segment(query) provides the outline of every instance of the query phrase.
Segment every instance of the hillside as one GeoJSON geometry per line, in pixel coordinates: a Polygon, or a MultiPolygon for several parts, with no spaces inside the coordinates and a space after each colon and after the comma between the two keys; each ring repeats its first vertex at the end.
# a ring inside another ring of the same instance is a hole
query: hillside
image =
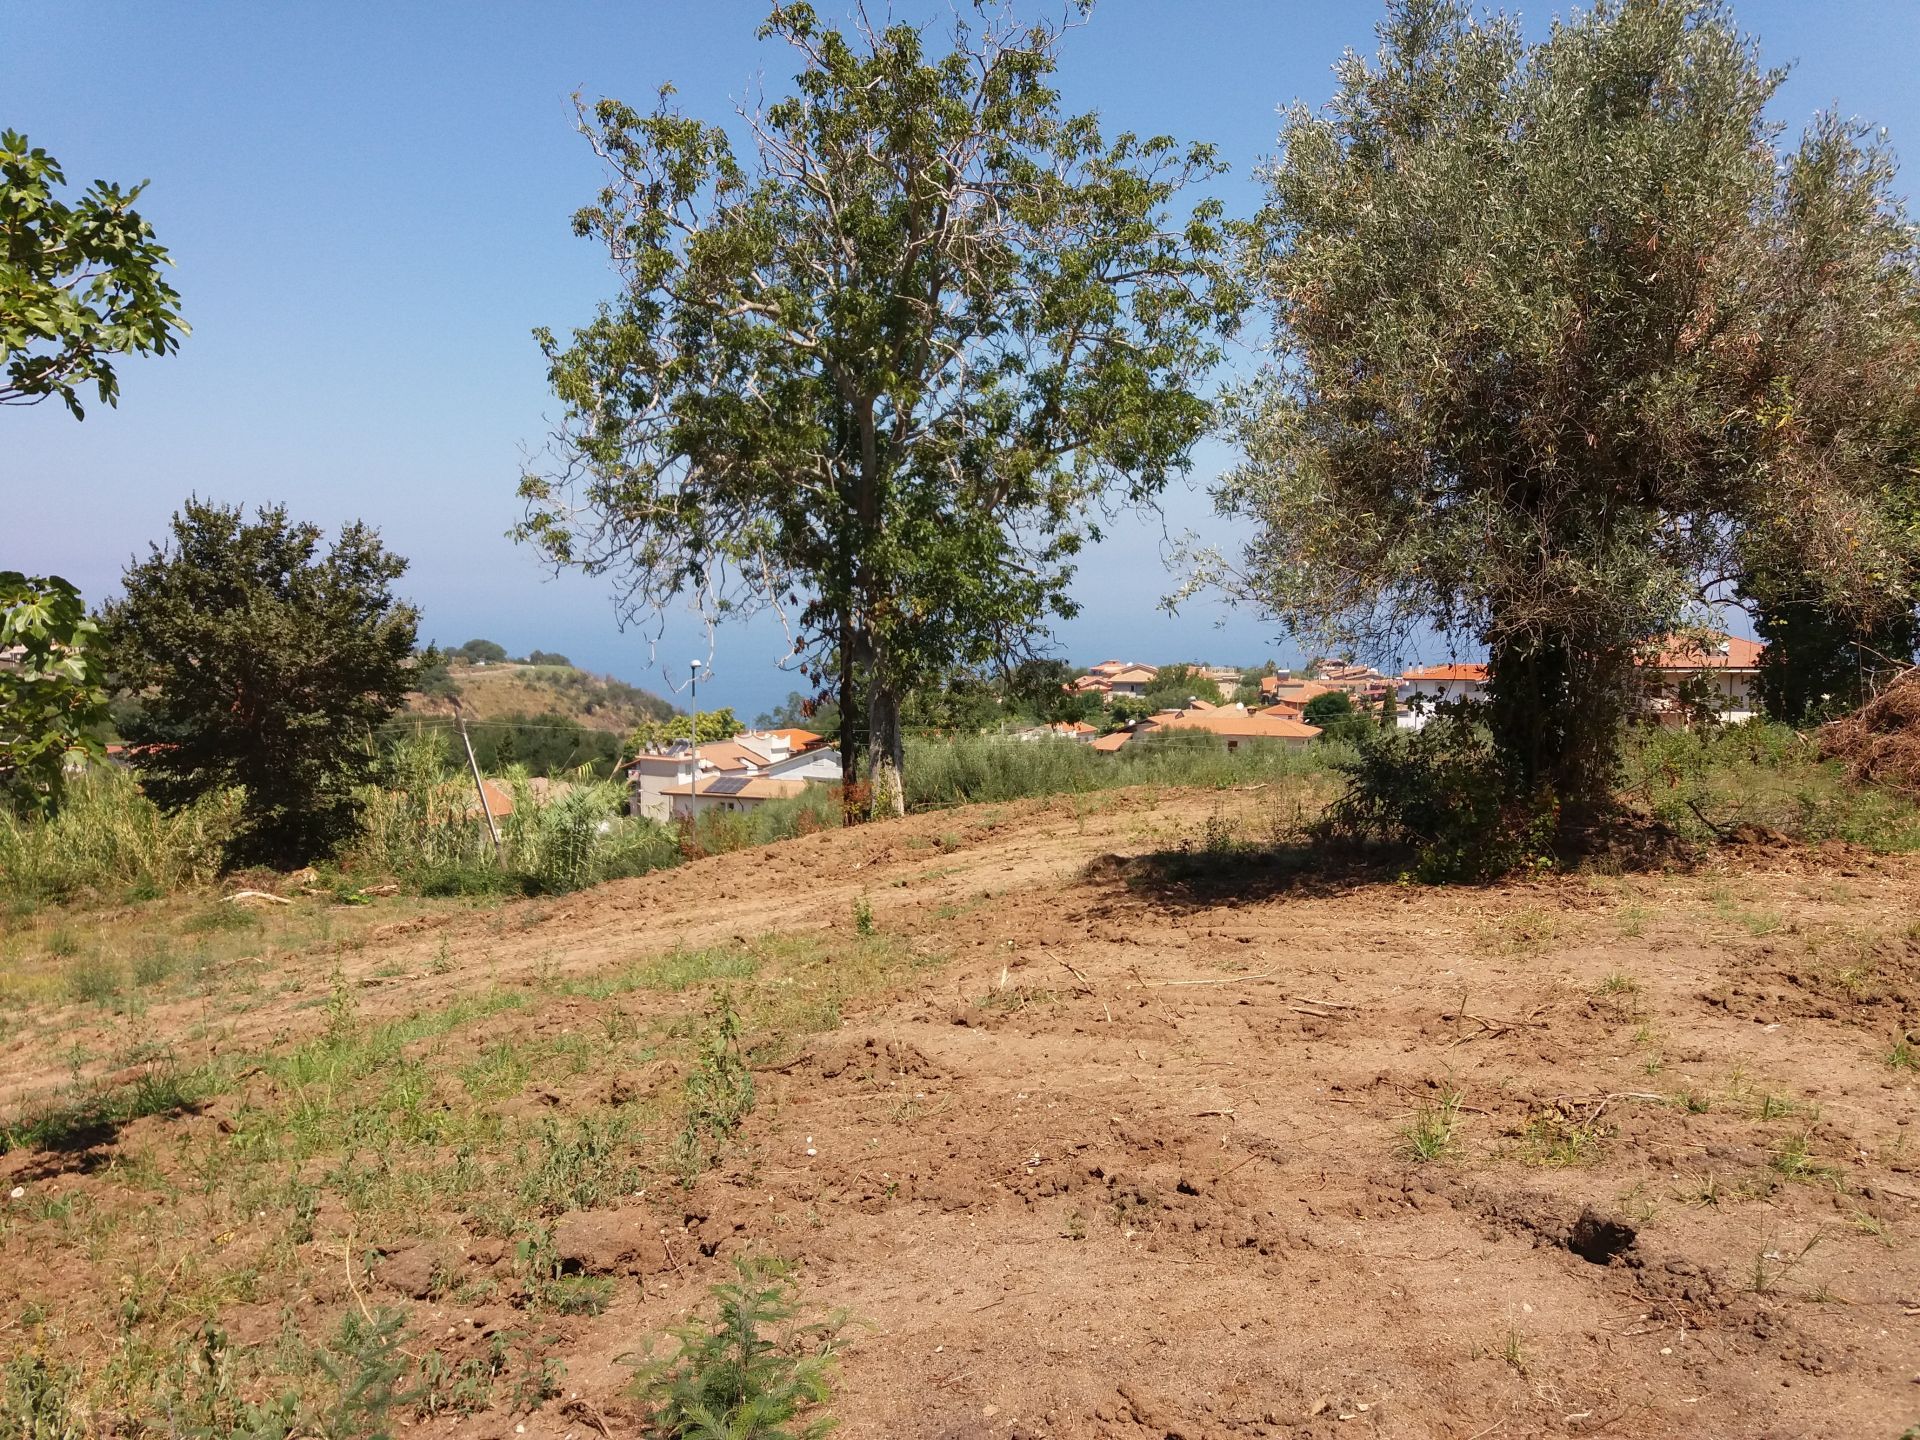
{"type": "MultiPolygon", "coordinates": [[[[461,702],[470,721],[557,713],[593,729],[624,735],[644,720],[661,719],[675,712],[674,706],[657,695],[621,681],[565,666],[502,662],[479,666],[454,664],[448,673],[459,691],[461,702]]],[[[448,717],[455,712],[450,699],[413,693],[408,696],[409,713],[448,717]]]]}
{"type": "Polygon", "coordinates": [[[22,1125],[0,1165],[0,1306],[79,1403],[175,1415],[190,1377],[119,1358],[184,1353],[210,1318],[231,1341],[221,1383],[257,1395],[287,1384],[305,1345],[380,1307],[402,1308],[427,1387],[402,1429],[441,1437],[638,1435],[627,1357],[696,1311],[745,1254],[790,1261],[804,1317],[850,1311],[833,1406],[847,1437],[1633,1436],[1894,1435],[1914,1419],[1916,1064],[1902,1030],[1920,993],[1920,865],[1844,849],[1751,844],[1697,873],[1554,877],[1485,890],[1405,886],[1390,874],[1290,872],[1261,851],[1288,796],[1267,785],[1236,792],[1133,791],[949,811],[803,838],[553,900],[481,908],[396,899],[358,910],[314,895],[253,913],[207,903],[126,915],[81,941],[51,916],[13,942],[13,1060],[0,1084],[2,1114],[67,1103],[78,1120],[22,1125]],[[133,1004],[88,1001],[71,975],[176,947],[198,957],[174,972],[153,964],[133,1004]]]}

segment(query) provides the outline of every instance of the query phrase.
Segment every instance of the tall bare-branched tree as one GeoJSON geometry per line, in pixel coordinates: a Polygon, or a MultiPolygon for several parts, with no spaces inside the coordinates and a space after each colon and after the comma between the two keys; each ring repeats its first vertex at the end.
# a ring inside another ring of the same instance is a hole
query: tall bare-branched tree
{"type": "Polygon", "coordinates": [[[1909,543],[1883,501],[1899,477],[1888,439],[1914,395],[1912,236],[1886,188],[1890,173],[1852,130],[1825,120],[1788,156],[1764,110],[1780,79],[1714,0],[1600,0],[1528,46],[1515,22],[1453,0],[1402,0],[1391,7],[1376,57],[1346,56],[1330,106],[1289,112],[1246,261],[1274,316],[1276,364],[1238,407],[1246,460],[1217,492],[1224,512],[1256,522],[1256,539],[1222,570],[1295,627],[1378,647],[1410,625],[1427,624],[1489,651],[1495,750],[1516,794],[1577,819],[1608,799],[1636,653],[1788,536],[1798,584],[1862,615],[1906,602],[1909,543]]]}
{"type": "Polygon", "coordinates": [[[1049,82],[1066,25],[1020,25],[1000,4],[980,3],[937,43],[912,24],[856,22],[843,32],[798,3],[775,5],[762,33],[789,45],[801,64],[790,95],[740,113],[753,153],[742,161],[726,131],[660,106],[645,114],[608,99],[581,110],[582,129],[611,172],[598,201],[575,216],[576,232],[605,242],[623,280],[618,295],[565,343],[541,331],[553,387],[567,409],[554,466],[523,477],[523,536],[555,563],[615,576],[624,613],[644,617],[689,594],[717,618],[774,606],[789,619],[794,659],[837,692],[843,762],[854,776],[864,740],[874,810],[903,807],[901,700],[928,679],[1026,650],[1048,615],[1069,615],[1073,558],[1116,504],[1148,501],[1186,461],[1211,412],[1201,389],[1238,307],[1214,200],[1169,215],[1179,191],[1219,170],[1211,148],[1125,134],[1107,141],[1093,116],[1064,116],[1049,82]]]}

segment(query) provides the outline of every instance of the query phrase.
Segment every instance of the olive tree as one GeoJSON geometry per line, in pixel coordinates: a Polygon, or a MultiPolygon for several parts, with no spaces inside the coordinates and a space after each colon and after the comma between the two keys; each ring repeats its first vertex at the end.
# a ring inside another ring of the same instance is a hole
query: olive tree
{"type": "Polygon", "coordinates": [[[1781,78],[1712,0],[1599,0],[1528,45],[1515,21],[1450,0],[1403,0],[1390,8],[1374,57],[1345,56],[1329,106],[1289,111],[1243,260],[1273,317],[1275,364],[1234,407],[1245,459],[1216,492],[1221,509],[1255,527],[1252,542],[1216,570],[1296,628],[1382,652],[1415,624],[1487,649],[1494,753],[1514,795],[1558,812],[1563,829],[1608,801],[1637,653],[1736,581],[1765,536],[1791,536],[1798,578],[1827,602],[1867,613],[1905,602],[1908,543],[1882,502],[1895,473],[1886,438],[1914,391],[1912,238],[1859,131],[1826,119],[1787,154],[1764,110],[1781,78]]]}
{"type": "Polygon", "coordinates": [[[649,112],[607,99],[581,109],[581,127],[611,176],[574,228],[606,245],[622,280],[617,295],[567,342],[539,333],[565,413],[554,466],[523,477],[524,536],[556,564],[615,576],[624,614],[645,617],[688,595],[714,620],[775,607],[789,623],[793,660],[836,690],[843,762],[852,775],[864,746],[875,810],[902,809],[902,700],[931,680],[1028,653],[1048,615],[1070,615],[1072,562],[1112,505],[1147,501],[1183,466],[1212,413],[1199,389],[1237,307],[1215,201],[1172,213],[1179,191],[1218,172],[1212,149],[1126,134],[1107,140],[1094,116],[1064,114],[1050,81],[1065,26],[1019,24],[1001,4],[981,3],[942,38],[905,23],[837,29],[798,2],[774,6],[761,34],[789,45],[800,67],[789,94],[740,115],[752,152],[741,157],[726,129],[678,113],[667,91],[649,112]]]}

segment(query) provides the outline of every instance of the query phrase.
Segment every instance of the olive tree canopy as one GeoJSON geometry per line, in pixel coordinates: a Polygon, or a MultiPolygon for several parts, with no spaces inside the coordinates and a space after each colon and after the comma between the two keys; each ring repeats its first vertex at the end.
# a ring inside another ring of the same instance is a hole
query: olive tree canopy
{"type": "Polygon", "coordinates": [[[1600,0],[1528,46],[1515,22],[1451,0],[1400,0],[1381,27],[1378,55],[1341,60],[1336,95],[1324,111],[1290,110],[1244,259],[1274,321],[1274,365],[1239,398],[1235,420],[1246,458],[1216,492],[1220,509],[1255,526],[1244,552],[1213,570],[1299,630],[1384,651],[1413,625],[1427,625],[1489,652],[1495,748],[1518,793],[1583,814],[1607,798],[1637,653],[1786,542],[1799,589],[1862,615],[1906,603],[1911,537],[1884,503],[1890,486],[1906,482],[1903,442],[1915,374],[1913,235],[1889,191],[1890,160],[1861,129],[1825,117],[1789,152],[1763,111],[1781,78],[1712,0],[1600,0]]]}

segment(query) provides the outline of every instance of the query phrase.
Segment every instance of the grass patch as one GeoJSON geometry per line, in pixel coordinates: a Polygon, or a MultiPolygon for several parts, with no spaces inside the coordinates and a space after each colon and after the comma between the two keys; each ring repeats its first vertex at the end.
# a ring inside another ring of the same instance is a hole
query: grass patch
{"type": "Polygon", "coordinates": [[[180,925],[183,934],[200,935],[260,929],[262,923],[259,916],[240,904],[222,902],[206,906],[188,917],[180,925]]]}
{"type": "Polygon", "coordinates": [[[676,950],[661,959],[650,961],[631,972],[631,988],[676,993],[703,984],[746,980],[755,975],[760,967],[759,959],[748,949],[738,946],[724,946],[695,950],[676,950]]]}
{"type": "Polygon", "coordinates": [[[723,992],[699,1034],[697,1063],[684,1084],[686,1116],[674,1151],[683,1183],[690,1186],[697,1175],[711,1165],[726,1142],[732,1138],[753,1108],[755,1097],[753,1078],[741,1048],[742,1025],[729,994],[723,992]]]}
{"type": "MultiPolygon", "coordinates": [[[[22,1310],[16,1353],[47,1356],[46,1366],[8,1376],[1,1407],[28,1393],[40,1416],[31,1427],[0,1407],[7,1434],[403,1434],[415,1418],[483,1415],[486,1434],[511,1432],[514,1413],[551,1396],[559,1378],[546,1325],[602,1313],[619,1294],[618,1282],[567,1272],[553,1250],[558,1217],[665,1194],[738,1148],[755,1102],[753,1066],[801,1049],[807,1037],[939,958],[904,938],[842,929],[650,957],[609,975],[466,993],[451,1004],[396,1017],[363,1014],[361,990],[344,975],[305,1001],[306,1038],[199,1069],[167,1065],[162,1054],[73,1055],[72,1064],[147,1064],[152,1074],[125,1086],[75,1091],[0,1128],[0,1147],[87,1146],[110,1183],[70,1193],[38,1188],[0,1214],[5,1243],[28,1255],[65,1245],[91,1282],[62,1306],[22,1310]],[[287,1309],[279,1330],[235,1348],[209,1338],[208,1317],[294,1294],[317,1272],[358,1277],[377,1322],[382,1269],[373,1252],[436,1247],[462,1233],[494,1247],[507,1263],[469,1262],[456,1246],[430,1264],[424,1284],[444,1304],[514,1307],[525,1320],[439,1354],[437,1335],[406,1334],[403,1371],[383,1371],[367,1312],[348,1302],[362,1327],[343,1351],[310,1310],[287,1309]],[[391,1409],[332,1425],[341,1391],[332,1374],[392,1384],[391,1409]],[[220,1117],[116,1133],[138,1116],[194,1111],[221,1095],[220,1117]],[[645,988],[643,1005],[617,998],[645,988]]],[[[317,899],[264,913],[266,943],[334,916],[351,941],[359,916],[317,899]]],[[[148,979],[185,970],[163,944],[148,979]]],[[[252,972],[222,981],[224,998],[245,994],[252,972]]],[[[785,1345],[785,1321],[767,1321],[760,1333],[785,1345]]],[[[213,933],[202,948],[223,953],[234,947],[213,933]]],[[[272,943],[251,948],[271,965],[272,943]]]]}
{"type": "Polygon", "coordinates": [[[125,982],[125,972],[119,962],[100,956],[88,956],[75,959],[65,968],[64,979],[65,989],[69,998],[79,1003],[109,1004],[119,996],[125,982]]]}
{"type": "MultiPolygon", "coordinates": [[[[1653,728],[1634,730],[1625,749],[1625,793],[1640,808],[1687,839],[1706,846],[1737,826],[1753,826],[1810,842],[1838,839],[1884,854],[1920,851],[1920,805],[1889,788],[1848,783],[1841,762],[1819,760],[1812,738],[1783,725],[1755,720],[1744,724],[1675,731],[1653,728]]],[[[1778,918],[1765,912],[1745,912],[1737,920],[1758,935],[1778,927],[1778,918]]]]}
{"type": "Polygon", "coordinates": [[[1820,1158],[1813,1152],[1809,1135],[1801,1134],[1785,1137],[1778,1143],[1769,1159],[1769,1167],[1784,1179],[1796,1183],[1833,1186],[1844,1191],[1844,1180],[1838,1168],[1820,1158]]]}
{"type": "Polygon", "coordinates": [[[1411,1121],[1401,1130],[1401,1154],[1415,1165],[1448,1160],[1457,1152],[1460,1109],[1463,1097],[1458,1090],[1447,1090],[1435,1101],[1426,1101],[1411,1121]]]}
{"type": "Polygon", "coordinates": [[[1524,1163],[1547,1168],[1567,1168],[1597,1163],[1610,1132],[1598,1124],[1560,1110],[1538,1112],[1528,1119],[1519,1134],[1521,1157],[1524,1163]]]}
{"type": "Polygon", "coordinates": [[[135,986],[142,988],[151,988],[164,982],[174,974],[178,964],[177,958],[165,944],[158,944],[135,956],[130,967],[131,978],[135,986]]]}
{"type": "Polygon", "coordinates": [[[1487,922],[1483,935],[1483,947],[1494,953],[1510,955],[1536,954],[1546,951],[1566,938],[1569,932],[1568,920],[1563,914],[1538,905],[1528,905],[1487,922]]]}

